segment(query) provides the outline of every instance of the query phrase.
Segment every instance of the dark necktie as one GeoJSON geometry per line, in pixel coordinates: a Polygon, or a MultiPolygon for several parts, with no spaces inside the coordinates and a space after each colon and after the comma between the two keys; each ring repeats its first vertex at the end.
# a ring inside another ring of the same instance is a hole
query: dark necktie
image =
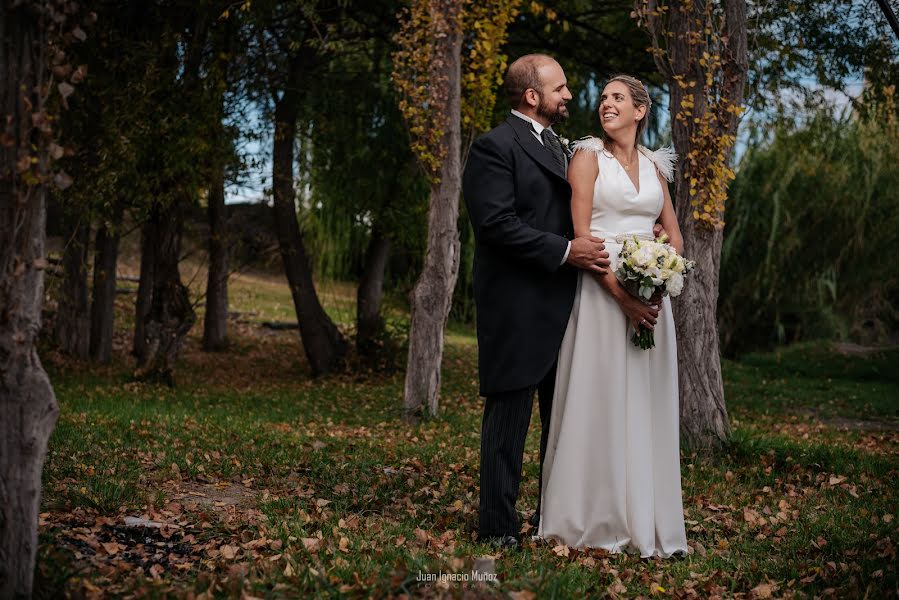
{"type": "Polygon", "coordinates": [[[544,128],[540,134],[541,139],[545,147],[548,149],[559,166],[561,172],[565,174],[565,155],[558,137],[548,128],[544,128]]]}

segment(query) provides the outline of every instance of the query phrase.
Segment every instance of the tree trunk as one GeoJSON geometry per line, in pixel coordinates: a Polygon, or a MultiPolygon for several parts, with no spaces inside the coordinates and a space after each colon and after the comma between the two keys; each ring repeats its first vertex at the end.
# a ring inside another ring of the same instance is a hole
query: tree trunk
{"type": "Polygon", "coordinates": [[[204,351],[221,351],[227,347],[228,289],[228,236],[226,228],[226,216],[224,198],[224,173],[220,169],[210,188],[208,207],[209,233],[208,248],[209,254],[204,323],[203,347],[204,351]]]}
{"type": "Polygon", "coordinates": [[[432,67],[431,79],[447,85],[447,95],[444,114],[437,117],[446,128],[444,135],[447,156],[440,169],[439,182],[431,185],[427,251],[422,273],[412,293],[411,323],[405,387],[404,407],[407,419],[414,417],[426,406],[430,415],[436,416],[439,409],[440,373],[444,341],[444,329],[449,313],[459,266],[460,243],[457,223],[461,185],[460,68],[461,32],[458,26],[460,3],[449,2],[444,14],[432,14],[437,29],[448,33],[439,37],[435,55],[444,58],[432,67]]]}
{"type": "Polygon", "coordinates": [[[105,223],[101,223],[96,234],[91,313],[90,354],[91,358],[102,363],[111,362],[114,327],[117,259],[120,240],[121,210],[118,210],[111,228],[105,223]]]}
{"type": "MultiPolygon", "coordinates": [[[[187,290],[181,282],[178,266],[180,255],[183,212],[196,198],[190,189],[172,197],[171,190],[186,187],[176,173],[173,180],[159,184],[159,193],[142,228],[141,245],[141,271],[136,308],[133,353],[137,359],[136,378],[161,381],[173,386],[173,368],[182,348],[185,337],[196,319],[187,290]]],[[[181,74],[181,97],[186,111],[195,110],[203,55],[209,29],[211,12],[199,9],[188,23],[184,45],[177,48],[165,42],[161,48],[163,65],[177,64],[184,69],[181,74]]]]}
{"type": "Polygon", "coordinates": [[[46,14],[28,3],[3,2],[0,6],[0,598],[31,598],[38,539],[37,532],[41,490],[41,476],[49,439],[56,422],[59,409],[52,387],[36,351],[35,344],[41,325],[41,308],[43,296],[46,191],[42,183],[49,172],[48,139],[36,127],[46,117],[44,92],[48,89],[45,53],[47,46],[46,14]]]}
{"type": "Polygon", "coordinates": [[[87,282],[88,274],[88,253],[90,237],[90,226],[76,215],[66,216],[67,223],[65,244],[63,252],[63,279],[55,326],[57,344],[62,352],[80,359],[87,359],[89,354],[90,334],[90,319],[89,294],[87,282]]]}
{"type": "MultiPolygon", "coordinates": [[[[724,397],[716,314],[723,229],[709,227],[694,218],[694,207],[691,202],[689,167],[675,181],[674,203],[684,241],[684,254],[698,264],[682,294],[673,303],[678,346],[681,440],[687,448],[705,451],[720,447],[731,435],[724,397]]],[[[670,29],[672,33],[668,46],[670,61],[669,83],[672,131],[675,148],[682,161],[695,152],[696,119],[701,121],[709,108],[706,74],[698,61],[706,47],[689,43],[690,39],[705,39],[701,32],[705,22],[701,3],[671,2],[670,29]],[[685,99],[693,104],[689,119],[680,114],[685,99]]],[[[722,68],[717,97],[737,107],[742,104],[747,71],[746,9],[744,0],[728,0],[724,5],[724,31],[719,32],[722,45],[722,68]]],[[[735,136],[738,124],[737,114],[728,112],[713,123],[714,134],[735,136]]],[[[729,161],[729,147],[720,160],[729,161]]]]}
{"type": "Polygon", "coordinates": [[[176,200],[171,206],[164,207],[157,204],[151,209],[150,220],[155,231],[156,243],[153,266],[154,280],[151,303],[143,325],[146,342],[145,354],[139,362],[134,374],[137,379],[158,381],[174,386],[173,370],[181,351],[187,334],[197,319],[190,301],[188,291],[181,281],[179,269],[181,232],[183,216],[180,203],[176,200]]]}
{"type": "Polygon", "coordinates": [[[371,237],[366,252],[364,268],[357,292],[357,334],[356,345],[359,354],[368,357],[372,357],[376,355],[379,349],[378,340],[383,332],[384,322],[380,312],[385,271],[390,249],[390,240],[383,233],[380,226],[376,223],[372,230],[371,237]]]}
{"type": "MultiPolygon", "coordinates": [[[[712,449],[726,442],[731,433],[724,398],[716,314],[722,231],[703,229],[692,217],[692,213],[684,216],[679,208],[678,212],[684,243],[684,254],[702,267],[693,271],[683,293],[672,302],[677,333],[679,375],[681,440],[686,448],[699,450],[712,449]]],[[[679,196],[677,202],[689,205],[689,198],[679,196]]]]}
{"type": "Polygon", "coordinates": [[[132,353],[139,363],[143,362],[147,352],[147,342],[145,328],[145,323],[151,308],[155,283],[155,273],[154,268],[156,263],[157,241],[156,225],[149,217],[141,229],[141,257],[139,281],[135,307],[134,329],[132,353]]]}
{"type": "Polygon", "coordinates": [[[326,374],[337,368],[343,361],[346,351],[346,341],[322,307],[314,287],[311,268],[297,220],[293,179],[294,149],[298,112],[300,77],[302,63],[298,57],[291,66],[287,85],[283,95],[275,104],[275,133],[273,147],[273,216],[281,255],[294,303],[303,347],[314,375],[326,374]]]}

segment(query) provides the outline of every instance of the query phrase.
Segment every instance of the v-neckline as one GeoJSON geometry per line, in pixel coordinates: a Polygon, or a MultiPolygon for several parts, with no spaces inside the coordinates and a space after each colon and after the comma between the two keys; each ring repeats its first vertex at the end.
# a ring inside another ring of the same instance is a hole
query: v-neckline
{"type": "Polygon", "coordinates": [[[637,159],[636,163],[637,167],[637,184],[634,184],[633,180],[628,172],[621,163],[619,159],[613,153],[609,152],[629,182],[636,193],[638,197],[640,193],[640,167],[641,153],[638,149],[637,154],[637,159]]]}

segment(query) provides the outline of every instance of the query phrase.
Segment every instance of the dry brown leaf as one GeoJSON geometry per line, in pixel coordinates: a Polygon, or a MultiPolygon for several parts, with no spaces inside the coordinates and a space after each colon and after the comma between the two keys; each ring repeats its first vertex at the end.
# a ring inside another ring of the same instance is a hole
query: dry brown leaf
{"type": "Polygon", "coordinates": [[[607,589],[610,594],[622,594],[627,592],[627,588],[621,581],[616,579],[607,589]]]}
{"type": "Polygon", "coordinates": [[[771,598],[773,594],[777,589],[776,584],[764,583],[757,586],[750,590],[751,597],[755,598],[764,599],[771,598]]]}
{"type": "Polygon", "coordinates": [[[122,549],[122,546],[115,542],[107,542],[101,544],[106,553],[111,556],[114,555],[122,549]]]}
{"type": "Polygon", "coordinates": [[[302,542],[306,550],[310,552],[315,552],[319,550],[321,541],[319,538],[302,538],[302,542]]]}

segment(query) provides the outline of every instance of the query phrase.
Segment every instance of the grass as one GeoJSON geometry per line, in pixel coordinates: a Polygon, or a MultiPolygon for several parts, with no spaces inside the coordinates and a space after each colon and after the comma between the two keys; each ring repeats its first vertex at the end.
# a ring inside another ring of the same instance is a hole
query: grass
{"type": "MultiPolygon", "coordinates": [[[[401,418],[403,375],[352,372],[310,381],[296,332],[265,332],[257,322],[295,318],[286,285],[262,276],[238,277],[232,284],[232,310],[255,313],[249,323],[232,324],[233,348],[225,354],[199,352],[199,325],[192,334],[173,389],[131,382],[123,341],[111,366],[77,364],[46,349],[43,354],[62,409],[45,468],[37,595],[186,597],[316,597],[453,596],[541,598],[668,596],[884,597],[897,596],[896,545],[899,355],[895,350],[868,357],[842,356],[826,344],[801,345],[724,364],[726,396],[734,430],[731,446],[710,460],[682,454],[684,503],[692,554],[681,560],[658,561],[526,542],[522,551],[497,553],[476,539],[481,401],[477,395],[476,341],[469,327],[452,325],[446,339],[441,417],[412,425],[401,418]],[[499,583],[418,582],[419,573],[469,573],[477,557],[492,556],[499,583]],[[131,530],[123,526],[126,515],[165,523],[161,529],[131,530]]],[[[537,501],[538,430],[529,432],[519,509],[528,515],[537,501]]],[[[344,325],[352,322],[352,287],[334,284],[323,298],[344,325]]],[[[125,315],[133,295],[118,304],[125,315]]]]}

